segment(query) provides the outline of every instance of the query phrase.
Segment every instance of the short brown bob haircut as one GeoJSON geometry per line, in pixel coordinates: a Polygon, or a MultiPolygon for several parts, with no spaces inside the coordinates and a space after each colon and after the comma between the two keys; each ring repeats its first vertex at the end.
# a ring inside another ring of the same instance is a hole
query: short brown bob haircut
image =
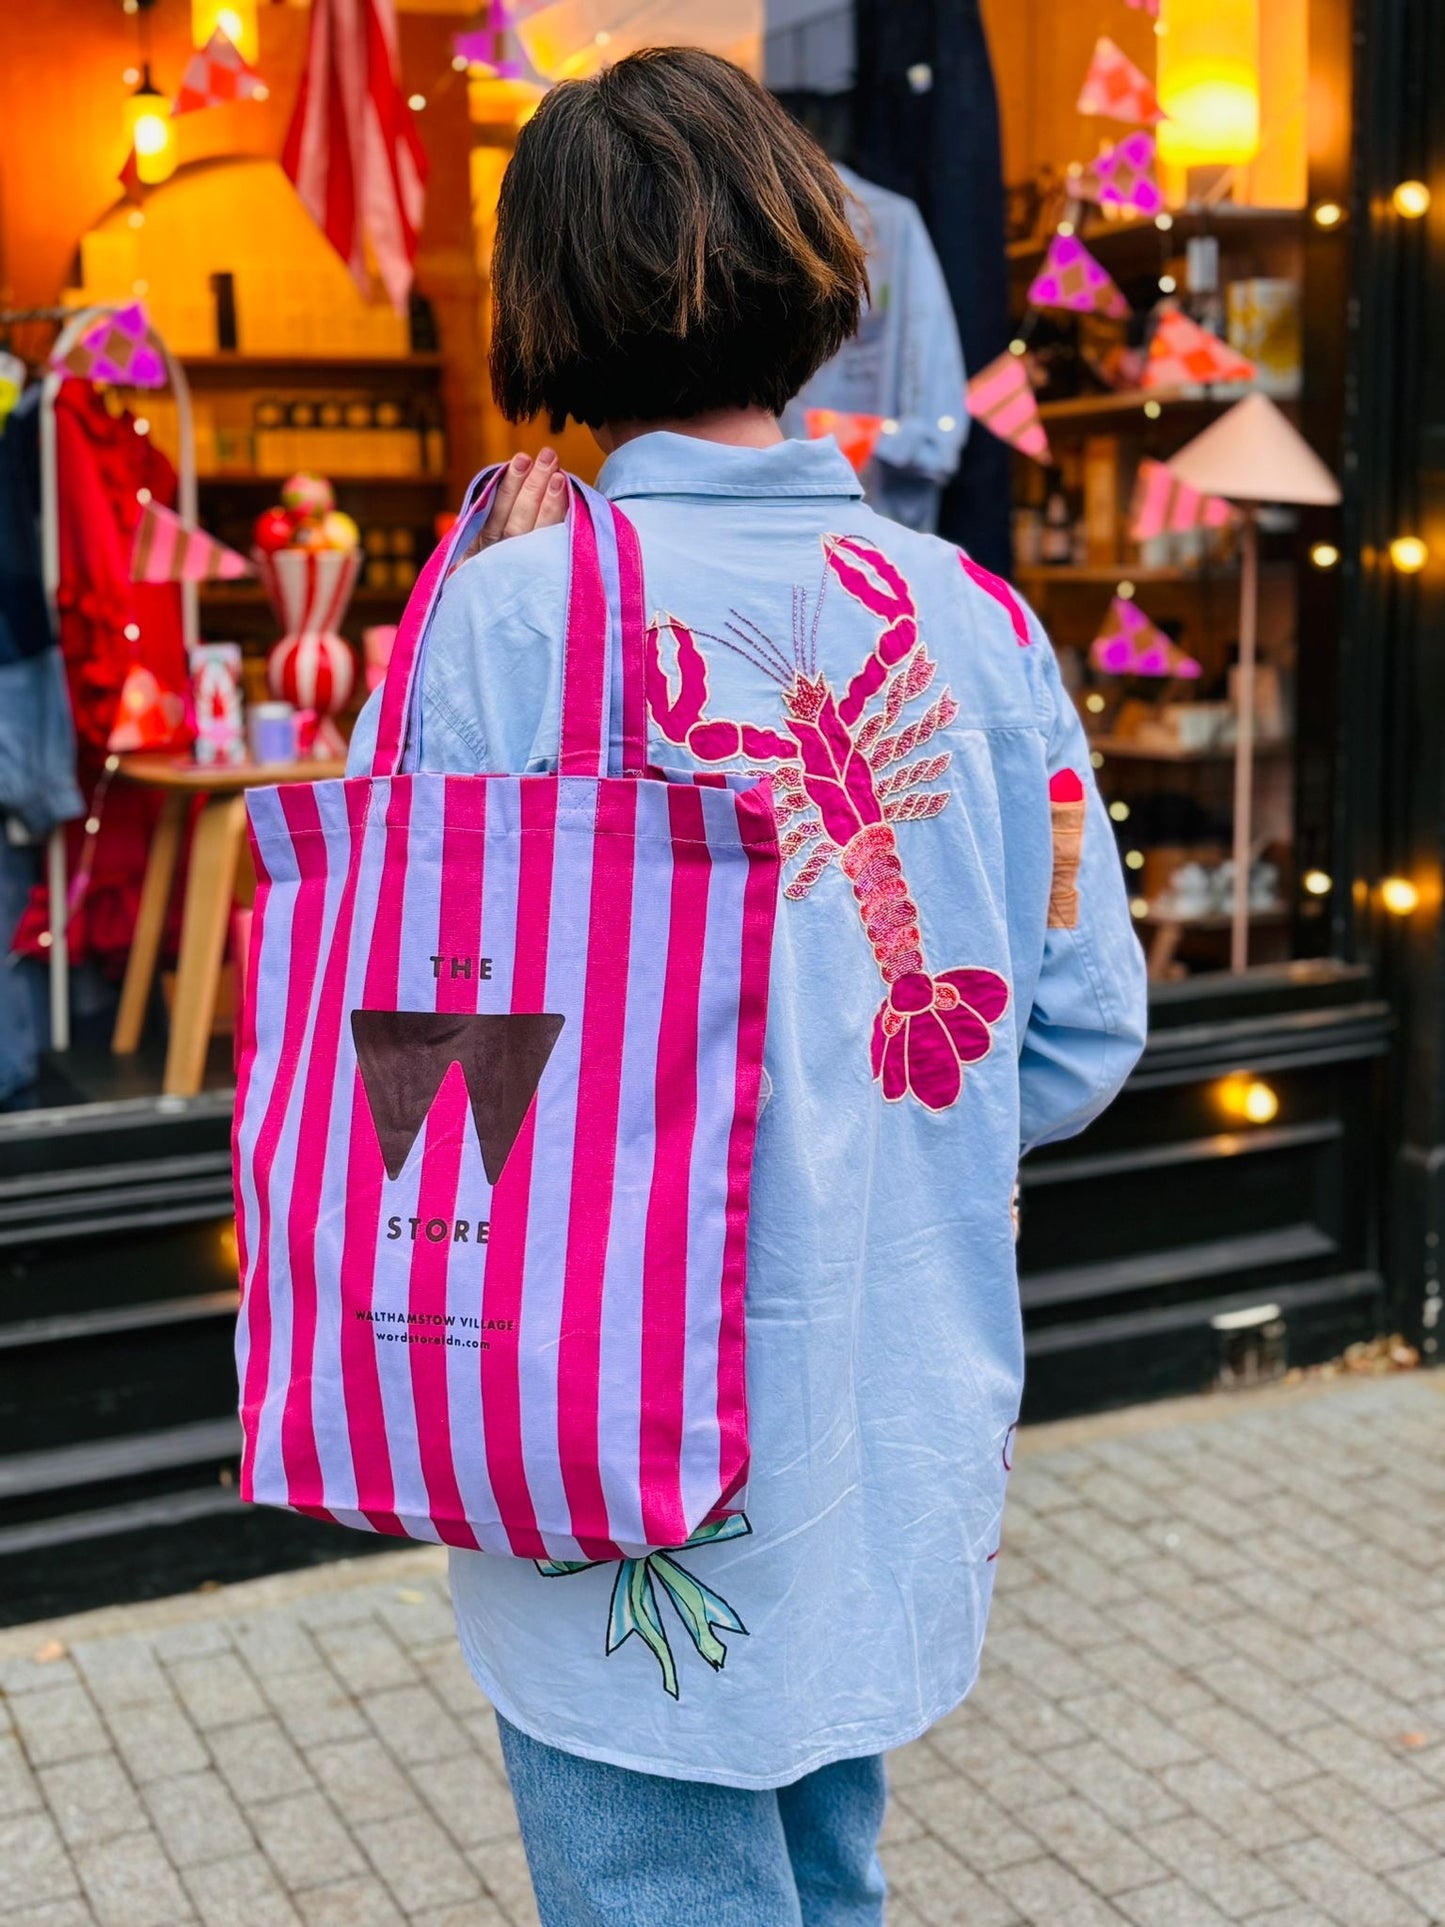
{"type": "Polygon", "coordinates": [[[493,268],[494,332],[489,366],[498,405],[513,422],[546,411],[555,430],[570,416],[594,428],[607,421],[658,421],[732,407],[760,406],[776,413],[855,330],[867,284],[865,255],[846,218],[844,185],[820,148],[764,89],[733,64],[697,49],[673,48],[634,53],[595,77],[554,87],[524,128],[502,183],[493,268]]]}

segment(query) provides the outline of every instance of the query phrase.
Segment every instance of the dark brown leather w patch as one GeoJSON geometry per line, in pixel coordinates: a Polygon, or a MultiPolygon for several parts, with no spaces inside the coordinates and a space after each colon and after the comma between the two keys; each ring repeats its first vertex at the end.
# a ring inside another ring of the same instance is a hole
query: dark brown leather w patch
{"type": "Polygon", "coordinates": [[[497,1185],[566,1020],[560,1015],[541,1013],[475,1014],[354,1010],[350,1019],[362,1082],[388,1177],[397,1180],[452,1064],[461,1068],[489,1184],[497,1185]]]}

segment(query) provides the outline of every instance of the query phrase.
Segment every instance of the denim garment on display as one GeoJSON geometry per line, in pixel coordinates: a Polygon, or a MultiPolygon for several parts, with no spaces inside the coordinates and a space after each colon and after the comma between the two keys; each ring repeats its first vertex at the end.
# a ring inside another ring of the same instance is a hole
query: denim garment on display
{"type": "MultiPolygon", "coordinates": [[[[551,1747],[649,1773],[758,1789],[905,1743],[959,1703],[977,1674],[1024,1368],[1011,1203],[1021,1153],[1081,1130],[1115,1095],[1142,1049],[1146,985],[1111,824],[1096,791],[1086,738],[1040,626],[1008,589],[948,544],[878,517],[832,440],[746,449],[658,431],[626,444],[605,463],[598,486],[623,506],[641,535],[650,626],[649,759],[659,765],[769,770],[786,861],[772,962],[765,1093],[753,1183],[747,1296],[752,1467],[743,1516],[677,1550],[619,1563],[576,1566],[453,1552],[450,1573],[461,1643],[475,1677],[508,1722],[551,1747]]],[[[443,594],[424,667],[421,766],[447,772],[552,770],[556,763],[568,541],[560,527],[493,546],[458,568],[443,594]]],[[[376,728],[375,698],[357,723],[350,768],[366,769],[376,728]]]]}
{"type": "Polygon", "coordinates": [[[868,504],[907,527],[926,532],[936,530],[942,491],[957,469],[969,426],[965,395],[965,368],[957,324],[943,272],[921,214],[913,202],[841,168],[839,174],[863,211],[849,208],[867,250],[871,294],[856,333],[814,377],[784,413],[784,428],[795,437],[806,435],[805,410],[815,408],[882,416],[887,424],[863,476],[868,504]]]}

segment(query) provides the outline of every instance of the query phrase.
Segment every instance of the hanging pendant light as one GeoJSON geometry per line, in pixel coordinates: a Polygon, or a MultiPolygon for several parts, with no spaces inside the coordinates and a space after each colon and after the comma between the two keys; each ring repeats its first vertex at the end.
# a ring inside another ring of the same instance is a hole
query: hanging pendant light
{"type": "Polygon", "coordinates": [[[138,177],[145,185],[155,185],[169,178],[176,167],[176,141],[170,100],[153,85],[148,61],[142,66],[140,82],[126,103],[125,120],[127,134],[134,151],[138,177]]]}

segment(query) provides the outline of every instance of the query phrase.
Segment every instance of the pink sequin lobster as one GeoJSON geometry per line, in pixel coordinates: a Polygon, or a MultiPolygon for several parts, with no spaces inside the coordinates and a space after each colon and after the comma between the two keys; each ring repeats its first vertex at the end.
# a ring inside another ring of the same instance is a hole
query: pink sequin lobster
{"type": "Polygon", "coordinates": [[[930,691],[937,668],[919,639],[916,607],[906,580],[879,550],[854,536],[824,537],[824,591],[830,578],[884,624],[878,642],[840,697],[817,665],[817,637],[822,591],[809,630],[802,590],[794,590],[793,661],[754,624],[734,612],[726,635],[703,637],[741,655],[783,688],[785,732],[708,716],[709,671],[695,632],[671,616],[657,616],[649,630],[647,672],[650,713],[664,736],[707,764],[745,760],[771,772],[784,861],[804,859],[784,887],[785,897],[801,901],[835,861],[849,881],[864,931],[887,993],[875,1017],[871,1043],[872,1073],[891,1103],[910,1095],[934,1112],[951,1107],[961,1094],[964,1067],[986,1058],[1010,997],[1006,980],[992,970],[971,967],[932,973],[924,960],[919,912],[904,878],[894,824],[936,817],[948,804],[949,791],[928,789],[950,766],[951,752],[926,746],[956,718],[958,706],[946,687],[913,722],[899,726],[903,711],[930,691]],[[663,633],[673,640],[677,694],[662,658],[663,633]]]}

